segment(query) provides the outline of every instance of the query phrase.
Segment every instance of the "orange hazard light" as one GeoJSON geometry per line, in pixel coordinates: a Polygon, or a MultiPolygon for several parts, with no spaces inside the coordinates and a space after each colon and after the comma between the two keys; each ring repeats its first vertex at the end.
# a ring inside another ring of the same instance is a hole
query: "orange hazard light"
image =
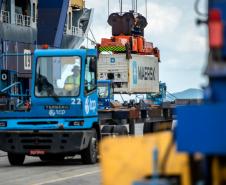
{"type": "Polygon", "coordinates": [[[208,21],[209,29],[209,42],[210,48],[221,48],[223,45],[223,24],[221,15],[221,11],[217,9],[211,9],[209,13],[209,23],[208,21]]]}
{"type": "Polygon", "coordinates": [[[48,49],[49,47],[49,45],[47,44],[43,44],[42,47],[42,49],[48,49]]]}

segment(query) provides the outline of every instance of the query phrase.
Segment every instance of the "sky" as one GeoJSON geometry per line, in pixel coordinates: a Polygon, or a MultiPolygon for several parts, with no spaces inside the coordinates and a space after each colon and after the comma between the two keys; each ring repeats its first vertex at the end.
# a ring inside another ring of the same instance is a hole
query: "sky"
{"type": "MultiPolygon", "coordinates": [[[[147,41],[153,42],[155,46],[159,48],[161,53],[160,74],[160,79],[162,82],[166,82],[167,86],[169,92],[178,92],[190,88],[201,88],[207,84],[207,78],[203,75],[207,59],[207,28],[205,25],[199,26],[196,25],[196,20],[198,17],[194,10],[194,6],[195,0],[147,0],[148,4],[147,8],[148,12],[147,17],[148,25],[145,30],[145,37],[147,41]]],[[[111,38],[111,27],[107,24],[108,12],[108,0],[86,0],[86,7],[90,8],[94,8],[94,15],[91,29],[97,42],[101,42],[101,38],[111,38]]],[[[119,11],[119,0],[110,0],[110,13],[117,12],[119,11]]],[[[138,0],[138,11],[144,15],[145,15],[145,0],[138,0]]],[[[131,0],[123,0],[123,12],[132,9],[131,0]]],[[[205,12],[205,1],[203,0],[200,5],[200,10],[205,12]]]]}

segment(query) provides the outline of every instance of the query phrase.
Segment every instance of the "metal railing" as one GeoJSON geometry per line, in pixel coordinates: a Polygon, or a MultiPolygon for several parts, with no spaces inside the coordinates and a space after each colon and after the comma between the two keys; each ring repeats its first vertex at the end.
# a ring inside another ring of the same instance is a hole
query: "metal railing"
{"type": "Polygon", "coordinates": [[[2,10],[1,9],[0,16],[0,22],[6,23],[10,23],[10,12],[2,10]]]}
{"type": "MultiPolygon", "coordinates": [[[[11,97],[4,100],[6,100],[10,103],[10,102],[14,104],[15,104],[15,108],[17,109],[14,110],[13,108],[14,112],[16,110],[19,110],[20,106],[23,106],[27,98],[28,100],[31,97],[30,94],[23,94],[22,91],[23,87],[22,89],[22,83],[20,82],[16,82],[12,84],[5,88],[0,91],[2,93],[8,92],[6,93],[11,97]]],[[[9,109],[10,111],[10,106],[9,109]]]]}
{"type": "Polygon", "coordinates": [[[14,87],[19,86],[19,91],[22,92],[22,83],[20,82],[16,82],[12,84],[1,90],[0,92],[3,93],[7,91],[12,89],[14,87]]]}
{"type": "Polygon", "coordinates": [[[71,29],[69,29],[67,24],[65,24],[64,30],[64,34],[66,34],[75,36],[80,37],[84,37],[84,33],[82,29],[78,27],[72,26],[71,25],[71,29]]]}
{"type": "MultiPolygon", "coordinates": [[[[24,14],[19,14],[15,13],[15,24],[18,25],[27,27],[31,27],[31,25],[33,18],[30,16],[22,15],[24,14]]],[[[10,19],[10,12],[8,11],[1,10],[0,13],[0,22],[6,23],[10,23],[11,22],[10,19]]],[[[35,22],[36,24],[36,19],[35,22]]]]}
{"type": "Polygon", "coordinates": [[[15,14],[15,24],[17,25],[29,27],[31,26],[31,22],[32,18],[31,16],[27,16],[22,14],[15,14]]]}
{"type": "Polygon", "coordinates": [[[72,35],[75,35],[79,37],[83,37],[84,35],[84,33],[82,29],[78,27],[72,26],[72,35]]]}

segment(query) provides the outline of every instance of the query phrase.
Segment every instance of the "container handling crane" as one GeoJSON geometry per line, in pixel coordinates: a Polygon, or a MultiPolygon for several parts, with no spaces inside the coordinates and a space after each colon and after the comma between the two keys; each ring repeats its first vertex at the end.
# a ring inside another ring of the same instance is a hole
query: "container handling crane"
{"type": "Polygon", "coordinates": [[[200,105],[179,106],[176,110],[177,122],[174,132],[170,132],[154,133],[154,134],[136,138],[126,138],[106,139],[101,146],[101,153],[103,176],[103,184],[110,185],[116,184],[131,185],[131,184],[138,185],[153,184],[164,185],[196,185],[200,184],[209,185],[221,185],[226,184],[226,156],[226,143],[224,139],[226,131],[224,114],[226,113],[225,109],[226,99],[224,88],[226,88],[225,82],[226,72],[226,34],[225,30],[226,26],[226,2],[221,0],[208,0],[208,20],[198,22],[207,23],[209,31],[209,46],[210,50],[209,54],[208,63],[205,74],[209,76],[209,84],[205,89],[205,96],[204,103],[200,105]]]}
{"type": "Polygon", "coordinates": [[[148,23],[145,17],[135,11],[123,12],[121,7],[121,12],[109,14],[108,23],[112,28],[112,34],[111,38],[102,38],[101,43],[97,45],[98,52],[99,52],[97,72],[100,91],[105,89],[108,95],[105,97],[99,97],[99,103],[100,107],[99,112],[99,120],[100,118],[103,133],[109,133],[118,134],[123,132],[122,130],[127,130],[128,133],[132,134],[136,133],[135,129],[137,125],[144,125],[144,133],[153,131],[154,126],[156,131],[161,127],[165,127],[165,129],[171,129],[172,117],[172,106],[154,106],[156,102],[160,105],[163,98],[159,97],[164,95],[159,89],[164,90],[159,83],[159,72],[160,52],[158,48],[153,46],[153,43],[146,41],[144,37],[144,30],[148,23]],[[158,97],[154,97],[156,101],[149,104],[143,100],[138,103],[132,100],[128,103],[120,104],[114,101],[110,93],[117,94],[137,95],[140,94],[162,94],[158,97]],[[117,129],[121,130],[119,133],[117,129]]]}

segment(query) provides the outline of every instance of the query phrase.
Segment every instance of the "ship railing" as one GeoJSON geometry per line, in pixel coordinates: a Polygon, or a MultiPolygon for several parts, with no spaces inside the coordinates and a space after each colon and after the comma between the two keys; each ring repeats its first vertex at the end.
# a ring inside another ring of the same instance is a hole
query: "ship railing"
{"type": "Polygon", "coordinates": [[[22,14],[15,14],[15,21],[16,25],[24,26],[29,27],[31,26],[31,18],[32,20],[31,16],[27,16],[22,14]]]}
{"type": "Polygon", "coordinates": [[[72,26],[72,35],[75,35],[79,37],[83,37],[84,35],[84,33],[82,29],[78,27],[72,26]]]}
{"type": "Polygon", "coordinates": [[[71,29],[69,29],[67,23],[64,28],[64,33],[66,34],[75,36],[80,37],[84,37],[84,33],[82,29],[78,27],[74,26],[71,26],[71,29]]]}
{"type": "Polygon", "coordinates": [[[1,9],[0,16],[0,22],[7,23],[11,22],[10,21],[10,12],[2,10],[1,9]]]}

